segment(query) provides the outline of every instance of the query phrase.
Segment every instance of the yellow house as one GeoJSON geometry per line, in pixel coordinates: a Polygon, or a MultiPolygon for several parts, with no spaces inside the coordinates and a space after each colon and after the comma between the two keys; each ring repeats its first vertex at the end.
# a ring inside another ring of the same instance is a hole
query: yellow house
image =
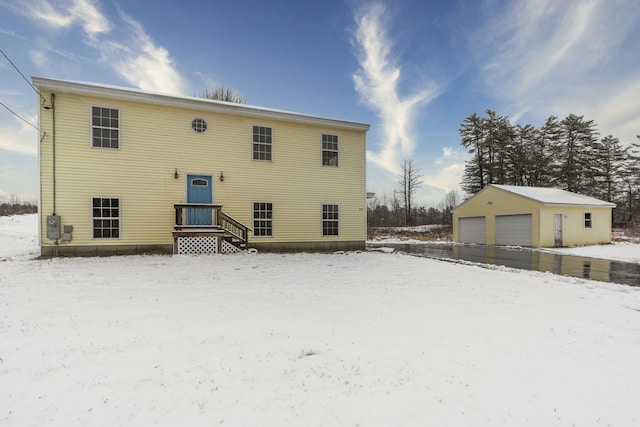
{"type": "Polygon", "coordinates": [[[491,184],[453,210],[454,242],[496,245],[511,245],[545,247],[611,243],[611,214],[615,204],[563,190],[552,188],[528,187],[491,184]]]}
{"type": "Polygon", "coordinates": [[[46,79],[33,77],[33,82],[40,92],[40,243],[42,256],[120,254],[154,252],[185,253],[234,252],[246,247],[275,251],[316,251],[364,249],[366,236],[365,137],[370,125],[205,99],[174,96],[103,85],[46,79]]]}

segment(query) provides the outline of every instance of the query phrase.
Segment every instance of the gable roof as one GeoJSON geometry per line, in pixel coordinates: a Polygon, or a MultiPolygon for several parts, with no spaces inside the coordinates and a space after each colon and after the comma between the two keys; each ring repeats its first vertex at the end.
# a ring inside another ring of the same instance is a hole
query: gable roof
{"type": "Polygon", "coordinates": [[[545,205],[570,205],[581,206],[604,207],[615,207],[615,204],[591,197],[556,188],[536,187],[531,187],[507,185],[490,184],[489,186],[521,196],[541,203],[545,205]]]}
{"type": "Polygon", "coordinates": [[[218,112],[265,119],[279,120],[360,131],[368,131],[371,125],[329,118],[325,118],[281,110],[260,107],[243,104],[220,101],[196,97],[189,97],[159,93],[130,88],[92,83],[50,79],[38,77],[32,77],[33,84],[41,90],[45,88],[54,92],[57,91],[85,95],[171,106],[196,109],[205,111],[218,112]]]}

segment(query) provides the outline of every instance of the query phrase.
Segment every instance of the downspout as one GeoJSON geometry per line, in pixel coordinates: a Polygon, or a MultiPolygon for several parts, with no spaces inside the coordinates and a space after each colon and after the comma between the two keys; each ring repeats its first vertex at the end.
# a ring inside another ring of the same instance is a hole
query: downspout
{"type": "MultiPolygon", "coordinates": [[[[53,215],[56,215],[56,174],[56,128],[55,105],[55,93],[51,93],[52,124],[52,155],[53,163],[52,167],[53,181],[53,215]]],[[[58,238],[55,239],[54,256],[58,258],[59,252],[59,242],[58,238]]]]}
{"type": "Polygon", "coordinates": [[[51,98],[52,120],[52,138],[53,160],[53,215],[57,214],[56,213],[56,128],[55,105],[55,94],[51,92],[51,98]]]}

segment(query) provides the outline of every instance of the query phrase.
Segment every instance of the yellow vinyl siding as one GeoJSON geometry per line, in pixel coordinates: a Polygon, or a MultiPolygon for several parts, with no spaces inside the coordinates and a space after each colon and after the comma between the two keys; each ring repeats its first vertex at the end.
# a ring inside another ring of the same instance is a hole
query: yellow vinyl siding
{"type": "Polygon", "coordinates": [[[554,214],[563,214],[563,246],[577,246],[589,244],[604,243],[611,243],[611,208],[580,206],[569,206],[557,207],[547,206],[541,208],[541,216],[542,220],[541,229],[544,230],[541,246],[554,246],[554,214]],[[592,212],[592,228],[584,228],[584,212],[592,212]]]}
{"type": "MultiPolygon", "coordinates": [[[[274,236],[267,238],[250,236],[250,241],[295,242],[323,241],[329,237],[322,237],[322,203],[340,204],[340,236],[331,236],[332,240],[365,241],[365,131],[281,120],[249,117],[197,109],[83,95],[56,91],[56,146],[57,214],[61,215],[63,224],[74,225],[72,246],[101,245],[171,244],[175,217],[173,204],[186,202],[186,174],[213,175],[213,202],[224,205],[223,211],[252,228],[253,201],[273,202],[274,214],[274,236]],[[121,201],[121,239],[91,239],[91,196],[119,197],[121,201]],[[120,149],[91,148],[91,106],[118,108],[120,113],[120,149]],[[273,128],[273,161],[252,160],[252,125],[267,126],[273,128]],[[321,133],[339,135],[339,167],[322,166],[321,133]],[[190,125],[194,118],[203,118],[207,123],[207,132],[195,133],[190,125]],[[180,178],[173,178],[176,169],[180,178]],[[225,180],[219,180],[222,171],[225,180]]],[[[41,109],[41,127],[46,133],[41,145],[41,197],[43,245],[52,245],[54,241],[46,238],[44,218],[53,212],[52,162],[53,150],[52,110],[41,109]]],[[[50,93],[41,88],[46,99],[50,93]]]]}

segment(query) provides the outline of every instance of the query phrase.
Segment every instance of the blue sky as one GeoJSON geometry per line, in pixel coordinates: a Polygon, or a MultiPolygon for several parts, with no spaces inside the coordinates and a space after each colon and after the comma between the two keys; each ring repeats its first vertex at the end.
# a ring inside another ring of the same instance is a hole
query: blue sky
{"type": "MultiPolygon", "coordinates": [[[[466,154],[460,147],[459,124],[472,113],[492,109],[518,123],[540,126],[548,115],[562,117],[573,113],[595,121],[602,136],[612,134],[628,146],[640,131],[640,8],[635,0],[395,0],[372,2],[349,0],[327,0],[320,2],[248,0],[224,1],[154,1],[114,2],[103,0],[0,0],[0,48],[27,77],[33,76],[93,82],[191,96],[221,83],[242,95],[249,104],[372,124],[367,137],[367,186],[381,198],[396,189],[401,160],[411,157],[424,175],[424,183],[415,196],[419,203],[435,207],[450,189],[458,189],[466,154]]],[[[37,146],[37,95],[4,57],[0,55],[0,101],[31,124],[25,123],[0,105],[0,201],[14,194],[24,201],[38,200],[37,146]]]]}

